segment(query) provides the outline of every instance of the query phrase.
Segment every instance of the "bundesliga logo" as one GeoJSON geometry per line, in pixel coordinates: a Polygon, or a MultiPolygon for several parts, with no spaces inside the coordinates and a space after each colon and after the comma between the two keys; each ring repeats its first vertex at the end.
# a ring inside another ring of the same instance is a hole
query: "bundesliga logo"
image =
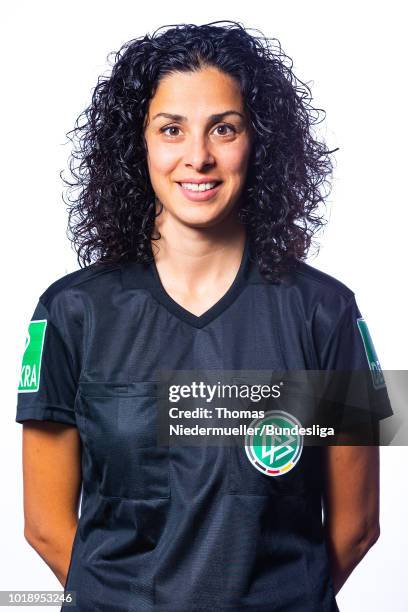
{"type": "Polygon", "coordinates": [[[266,413],[264,417],[260,419],[255,419],[250,425],[257,433],[246,436],[245,447],[246,453],[248,458],[254,467],[265,475],[274,477],[282,475],[293,469],[300,458],[303,447],[303,436],[291,433],[278,435],[270,432],[276,429],[277,431],[298,429],[302,428],[300,422],[293,416],[283,411],[275,410],[266,413]]]}

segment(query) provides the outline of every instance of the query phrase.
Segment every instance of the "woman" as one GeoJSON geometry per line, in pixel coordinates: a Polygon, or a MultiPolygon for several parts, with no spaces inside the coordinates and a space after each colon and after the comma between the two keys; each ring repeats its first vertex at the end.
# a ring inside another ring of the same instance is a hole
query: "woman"
{"type": "MultiPolygon", "coordinates": [[[[296,459],[268,471],[242,447],[157,445],[158,373],[162,370],[248,371],[364,369],[371,372],[365,355],[370,340],[352,291],[340,282],[304,263],[314,232],[323,224],[318,212],[331,166],[328,149],[311,134],[318,115],[310,104],[307,87],[295,78],[285,55],[274,41],[251,35],[238,23],[180,25],[128,42],[117,55],[111,76],[99,81],[83,122],[75,131],[80,143],[74,155],[72,188],[78,192],[70,201],[72,238],[84,268],[60,278],[41,295],[31,320],[20,385],[16,420],[23,424],[25,537],[49,565],[67,591],[76,591],[76,611],[192,610],[338,610],[334,595],[379,536],[378,447],[370,446],[297,447],[296,459]],[[76,517],[82,487],[81,515],[76,517]]],[[[384,384],[379,380],[370,392],[370,411],[375,421],[391,413],[384,384]]]]}

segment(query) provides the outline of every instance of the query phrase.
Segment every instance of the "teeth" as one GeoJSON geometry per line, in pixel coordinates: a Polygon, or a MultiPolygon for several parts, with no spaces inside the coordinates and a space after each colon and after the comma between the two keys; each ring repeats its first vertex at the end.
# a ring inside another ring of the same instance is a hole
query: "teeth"
{"type": "Polygon", "coordinates": [[[193,191],[205,191],[211,189],[217,185],[216,181],[211,183],[203,183],[199,184],[191,183],[181,183],[182,187],[185,189],[193,191]]]}

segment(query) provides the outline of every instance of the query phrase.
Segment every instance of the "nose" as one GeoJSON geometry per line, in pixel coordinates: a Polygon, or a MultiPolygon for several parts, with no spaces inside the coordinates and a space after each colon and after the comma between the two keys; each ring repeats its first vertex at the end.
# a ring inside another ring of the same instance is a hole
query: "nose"
{"type": "Polygon", "coordinates": [[[214,165],[215,161],[214,156],[211,150],[210,144],[204,135],[197,135],[191,137],[186,144],[186,148],[184,158],[185,165],[199,171],[206,167],[214,165]]]}

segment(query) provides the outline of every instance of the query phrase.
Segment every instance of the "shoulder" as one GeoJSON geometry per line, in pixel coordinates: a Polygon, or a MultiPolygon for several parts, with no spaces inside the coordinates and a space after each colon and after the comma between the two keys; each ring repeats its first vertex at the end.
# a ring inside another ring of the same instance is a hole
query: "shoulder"
{"type": "Polygon", "coordinates": [[[66,274],[58,278],[47,287],[40,296],[39,300],[47,307],[53,303],[61,300],[72,294],[72,290],[77,289],[85,292],[103,286],[112,287],[116,282],[120,282],[120,272],[121,268],[120,264],[102,264],[97,262],[78,270],[66,274]]]}
{"type": "Polygon", "coordinates": [[[304,262],[298,262],[297,266],[290,275],[286,278],[286,282],[289,286],[294,285],[301,291],[313,294],[317,297],[330,296],[344,299],[345,300],[351,300],[354,295],[354,291],[340,280],[304,262]]]}
{"type": "Polygon", "coordinates": [[[297,266],[284,276],[278,290],[277,300],[286,323],[290,325],[299,325],[307,330],[316,342],[325,342],[335,329],[340,330],[343,320],[356,318],[359,314],[354,291],[341,280],[304,262],[297,262],[297,266]]]}
{"type": "Polygon", "coordinates": [[[325,321],[331,326],[355,301],[355,295],[352,289],[339,279],[304,262],[297,262],[296,267],[286,274],[283,278],[279,288],[280,298],[288,310],[293,309],[303,319],[309,320],[318,317],[325,321]]]}
{"type": "Polygon", "coordinates": [[[291,285],[301,303],[302,319],[308,330],[317,354],[320,363],[324,362],[325,349],[334,338],[338,338],[352,330],[356,331],[356,321],[361,315],[356,300],[355,293],[350,287],[340,280],[308,264],[301,262],[291,276],[291,285]]]}

